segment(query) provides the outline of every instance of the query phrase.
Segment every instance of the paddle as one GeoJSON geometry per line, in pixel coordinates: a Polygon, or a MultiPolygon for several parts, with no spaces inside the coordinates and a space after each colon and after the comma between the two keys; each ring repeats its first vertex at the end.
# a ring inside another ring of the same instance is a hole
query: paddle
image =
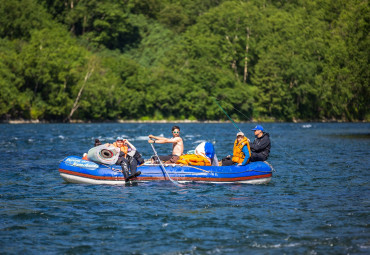
{"type": "Polygon", "coordinates": [[[184,186],[182,185],[177,182],[173,180],[172,179],[169,175],[164,166],[157,153],[154,147],[153,143],[150,143],[154,153],[158,160],[162,168],[162,169],[165,173],[171,182],[175,185],[179,187],[180,187],[184,186]]]}

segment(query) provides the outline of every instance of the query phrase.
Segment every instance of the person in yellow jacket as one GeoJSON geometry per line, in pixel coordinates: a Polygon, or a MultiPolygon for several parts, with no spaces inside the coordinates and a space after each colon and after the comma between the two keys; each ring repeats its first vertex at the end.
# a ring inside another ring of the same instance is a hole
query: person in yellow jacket
{"type": "Polygon", "coordinates": [[[246,138],[243,132],[238,132],[236,136],[238,136],[237,137],[234,143],[233,151],[233,155],[229,155],[226,157],[222,159],[222,166],[228,166],[236,164],[241,165],[247,162],[245,161],[248,160],[250,156],[249,147],[249,141],[247,137],[246,138]]]}

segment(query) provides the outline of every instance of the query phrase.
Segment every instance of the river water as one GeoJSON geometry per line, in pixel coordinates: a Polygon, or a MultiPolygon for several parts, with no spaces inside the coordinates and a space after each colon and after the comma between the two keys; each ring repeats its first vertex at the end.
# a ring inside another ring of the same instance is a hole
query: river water
{"type": "MultiPolygon", "coordinates": [[[[90,185],[65,183],[59,175],[58,164],[66,156],[83,154],[94,144],[94,138],[99,138],[104,142],[113,142],[116,136],[123,136],[129,139],[147,159],[153,154],[147,140],[148,134],[170,136],[173,123],[149,124],[139,123],[113,124],[1,124],[0,130],[0,254],[217,254],[370,254],[369,210],[370,206],[369,182],[370,178],[370,123],[267,123],[262,125],[271,136],[272,150],[268,161],[276,171],[271,182],[266,185],[226,184],[205,184],[189,183],[179,189],[169,181],[140,183],[136,185],[90,185]]],[[[213,141],[219,159],[231,153],[236,130],[231,123],[179,123],[186,150],[194,149],[201,141],[213,141]]],[[[251,123],[237,124],[250,139],[253,135],[251,123]]],[[[168,154],[171,150],[171,145],[155,145],[159,154],[168,154]]]]}

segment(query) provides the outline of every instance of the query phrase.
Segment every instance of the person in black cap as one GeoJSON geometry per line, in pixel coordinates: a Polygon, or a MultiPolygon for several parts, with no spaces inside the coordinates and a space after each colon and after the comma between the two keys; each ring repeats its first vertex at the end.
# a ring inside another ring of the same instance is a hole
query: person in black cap
{"type": "Polygon", "coordinates": [[[251,130],[254,131],[255,139],[251,145],[250,143],[251,155],[250,161],[252,162],[259,161],[266,161],[269,155],[271,147],[271,141],[270,143],[269,133],[264,132],[264,128],[260,125],[257,125],[256,127],[251,130]]]}

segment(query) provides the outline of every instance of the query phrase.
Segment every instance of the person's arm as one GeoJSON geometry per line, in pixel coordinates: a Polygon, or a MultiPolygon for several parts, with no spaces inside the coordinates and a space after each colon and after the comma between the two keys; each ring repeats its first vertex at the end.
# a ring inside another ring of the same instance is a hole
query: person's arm
{"type": "Polygon", "coordinates": [[[132,150],[136,150],[136,147],[126,139],[125,138],[124,143],[127,143],[132,150]]]}
{"type": "Polygon", "coordinates": [[[253,143],[251,144],[250,145],[251,150],[256,151],[254,152],[259,152],[263,150],[269,145],[270,141],[269,141],[268,137],[263,137],[258,144],[253,143]]]}
{"type": "Polygon", "coordinates": [[[156,143],[156,141],[158,141],[164,137],[155,136],[150,134],[148,137],[149,137],[148,143],[156,143]]]}
{"type": "Polygon", "coordinates": [[[150,143],[156,143],[160,144],[167,143],[174,143],[173,140],[175,139],[171,139],[159,136],[150,135],[148,136],[150,140],[147,141],[150,143]]]}
{"type": "Polygon", "coordinates": [[[177,143],[181,141],[181,138],[180,137],[172,138],[163,138],[162,136],[162,139],[159,139],[154,142],[157,143],[161,143],[159,144],[168,143],[177,143]]]}
{"type": "Polygon", "coordinates": [[[157,139],[155,140],[150,140],[148,141],[153,141],[153,143],[163,144],[168,142],[167,141],[166,139],[157,139]]]}
{"type": "Polygon", "coordinates": [[[244,161],[241,163],[237,165],[243,165],[243,166],[247,164],[249,157],[249,152],[247,146],[244,146],[242,150],[245,155],[244,161]]]}
{"type": "Polygon", "coordinates": [[[159,140],[166,139],[167,139],[167,138],[160,136],[149,135],[148,137],[151,139],[159,140]]]}
{"type": "Polygon", "coordinates": [[[167,139],[168,140],[170,139],[160,136],[149,135],[148,138],[149,136],[149,141],[147,142],[152,143],[168,143],[167,139]]]}

